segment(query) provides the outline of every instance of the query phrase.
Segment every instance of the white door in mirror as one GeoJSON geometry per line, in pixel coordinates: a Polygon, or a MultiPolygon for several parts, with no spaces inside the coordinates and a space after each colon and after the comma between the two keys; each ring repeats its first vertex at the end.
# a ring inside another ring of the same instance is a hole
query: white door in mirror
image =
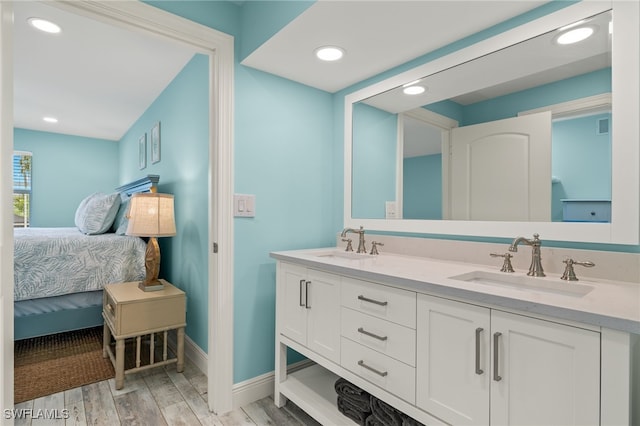
{"type": "Polygon", "coordinates": [[[452,129],[451,133],[450,182],[451,219],[474,220],[550,221],[551,214],[551,113],[547,111],[535,114],[452,129]]]}

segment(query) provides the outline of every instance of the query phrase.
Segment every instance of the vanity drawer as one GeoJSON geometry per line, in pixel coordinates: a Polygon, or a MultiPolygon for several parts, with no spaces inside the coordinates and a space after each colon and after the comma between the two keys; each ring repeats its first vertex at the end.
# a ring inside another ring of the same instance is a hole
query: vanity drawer
{"type": "Polygon", "coordinates": [[[386,355],[415,367],[416,334],[415,330],[356,311],[348,308],[342,307],[341,326],[341,335],[351,340],[375,350],[386,355]]]}
{"type": "Polygon", "coordinates": [[[348,278],[343,278],[341,296],[342,306],[343,306],[383,319],[415,329],[416,325],[416,293],[411,291],[402,290],[374,283],[348,278]]]}
{"type": "Polygon", "coordinates": [[[412,404],[415,402],[415,368],[414,368],[343,337],[341,344],[341,365],[346,369],[387,391],[412,404]]]}
{"type": "Polygon", "coordinates": [[[572,222],[605,222],[607,223],[611,221],[611,201],[605,200],[562,200],[563,210],[563,221],[572,222]]]}

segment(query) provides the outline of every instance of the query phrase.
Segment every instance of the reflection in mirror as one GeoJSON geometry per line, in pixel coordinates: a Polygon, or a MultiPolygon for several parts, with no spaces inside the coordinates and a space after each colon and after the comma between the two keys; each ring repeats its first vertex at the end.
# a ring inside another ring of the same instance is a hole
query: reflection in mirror
{"type": "Polygon", "coordinates": [[[572,45],[561,45],[556,42],[565,27],[421,79],[408,85],[424,87],[424,93],[412,96],[403,94],[402,86],[355,103],[352,112],[352,217],[367,219],[436,219],[514,221],[571,221],[610,222],[611,201],[611,36],[610,32],[611,12],[606,12],[581,22],[594,30],[592,37],[572,45]]]}

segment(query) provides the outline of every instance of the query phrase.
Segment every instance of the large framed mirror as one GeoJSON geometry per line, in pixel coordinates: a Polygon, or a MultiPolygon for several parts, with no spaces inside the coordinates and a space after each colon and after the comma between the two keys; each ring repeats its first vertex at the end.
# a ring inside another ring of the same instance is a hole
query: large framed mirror
{"type": "Polygon", "coordinates": [[[638,109],[638,55],[637,50],[638,24],[637,7],[624,2],[582,2],[345,96],[345,225],[384,231],[498,237],[537,233],[547,240],[627,244],[639,244],[639,153],[638,109]],[[578,43],[565,44],[560,36],[576,28],[585,28],[594,34],[578,43]]]}

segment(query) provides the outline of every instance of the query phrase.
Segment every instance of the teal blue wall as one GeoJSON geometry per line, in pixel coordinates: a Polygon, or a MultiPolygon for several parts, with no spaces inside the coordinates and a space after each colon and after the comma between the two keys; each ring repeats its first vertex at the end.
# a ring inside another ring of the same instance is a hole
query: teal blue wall
{"type": "Polygon", "coordinates": [[[433,220],[442,219],[442,154],[429,155],[405,158],[403,162],[403,219],[424,219],[433,220]]]}
{"type": "Polygon", "coordinates": [[[353,109],[353,153],[352,172],[353,176],[352,187],[352,213],[354,217],[377,219],[385,219],[385,201],[396,201],[396,166],[397,144],[397,114],[392,114],[359,102],[353,109]]]}
{"type": "Polygon", "coordinates": [[[256,194],[256,218],[235,218],[234,259],[234,381],[238,382],[274,370],[275,312],[275,261],[268,256],[271,251],[333,246],[336,230],[331,220],[334,196],[331,178],[336,169],[342,169],[342,163],[333,163],[331,94],[239,65],[236,72],[235,160],[234,164],[235,193],[256,194]]]}
{"type": "Polygon", "coordinates": [[[95,192],[112,193],[118,185],[118,142],[112,141],[16,128],[14,132],[14,150],[32,151],[32,182],[31,227],[73,227],[76,208],[82,199],[95,192]]]}
{"type": "Polygon", "coordinates": [[[122,138],[119,144],[120,183],[128,182],[149,174],[160,175],[159,192],[175,194],[176,237],[159,238],[162,257],[160,275],[187,293],[187,335],[200,347],[207,351],[208,333],[208,198],[210,190],[208,186],[209,149],[208,104],[208,56],[196,55],[122,138]],[[150,147],[150,132],[156,122],[161,123],[161,161],[155,164],[151,164],[150,147]],[[141,171],[138,166],[138,138],[147,133],[147,167],[141,171]]]}
{"type": "Polygon", "coordinates": [[[611,199],[611,133],[598,134],[598,120],[603,119],[611,120],[611,113],[593,115],[567,120],[554,121],[552,128],[553,137],[552,152],[552,173],[559,181],[553,185],[552,196],[552,221],[562,221],[562,205],[560,200],[564,198],[579,199],[611,199]]]}

